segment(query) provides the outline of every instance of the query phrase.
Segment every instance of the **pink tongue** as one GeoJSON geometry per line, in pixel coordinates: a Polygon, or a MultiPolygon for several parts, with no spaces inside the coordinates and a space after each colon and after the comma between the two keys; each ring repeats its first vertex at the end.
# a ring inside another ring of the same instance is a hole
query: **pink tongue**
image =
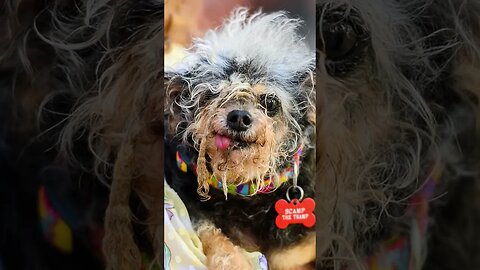
{"type": "Polygon", "coordinates": [[[216,135],[215,138],[215,143],[217,148],[221,150],[224,150],[228,148],[230,144],[230,138],[220,135],[216,135]]]}

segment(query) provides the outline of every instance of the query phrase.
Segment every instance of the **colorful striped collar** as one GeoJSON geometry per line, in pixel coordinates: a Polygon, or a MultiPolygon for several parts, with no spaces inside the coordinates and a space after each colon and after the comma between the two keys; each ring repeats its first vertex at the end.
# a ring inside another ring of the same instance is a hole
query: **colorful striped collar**
{"type": "Polygon", "coordinates": [[[432,169],[426,180],[420,190],[411,197],[409,203],[406,213],[411,219],[409,234],[396,233],[386,240],[377,252],[366,258],[365,262],[369,269],[374,270],[406,270],[421,269],[422,259],[423,253],[421,247],[426,243],[422,243],[426,238],[427,229],[429,224],[429,203],[433,198],[436,185],[439,183],[444,167],[440,162],[438,162],[432,169]]]}
{"type": "MultiPolygon", "coordinates": [[[[229,194],[244,196],[252,196],[258,194],[262,194],[269,193],[273,191],[281,185],[294,177],[294,167],[287,167],[277,176],[279,177],[271,176],[264,179],[264,186],[258,190],[256,184],[252,182],[238,185],[230,184],[227,185],[227,190],[229,194]]],[[[179,151],[176,151],[176,160],[178,168],[184,173],[188,172],[189,168],[196,173],[196,163],[191,159],[190,159],[179,151]]],[[[217,179],[212,173],[208,181],[209,185],[215,188],[223,190],[223,183],[221,179],[217,179]]],[[[302,144],[298,149],[293,156],[294,158],[295,166],[299,167],[301,162],[300,160],[303,150],[302,144]]]]}

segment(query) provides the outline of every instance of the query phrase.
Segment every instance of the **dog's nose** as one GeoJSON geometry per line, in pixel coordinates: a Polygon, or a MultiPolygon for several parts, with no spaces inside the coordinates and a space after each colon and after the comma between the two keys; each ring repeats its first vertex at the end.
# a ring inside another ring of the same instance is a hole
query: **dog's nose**
{"type": "Polygon", "coordinates": [[[246,111],[240,110],[234,110],[230,112],[229,112],[227,116],[227,124],[230,129],[237,131],[245,131],[251,126],[252,122],[252,118],[250,114],[246,111]]]}

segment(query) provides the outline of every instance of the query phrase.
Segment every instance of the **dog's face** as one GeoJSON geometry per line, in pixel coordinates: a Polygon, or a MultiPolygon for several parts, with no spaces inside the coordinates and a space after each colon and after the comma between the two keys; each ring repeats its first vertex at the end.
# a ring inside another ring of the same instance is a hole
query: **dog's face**
{"type": "Polygon", "coordinates": [[[302,144],[309,148],[314,134],[315,111],[313,82],[314,52],[306,46],[296,32],[300,21],[290,19],[282,13],[268,15],[257,13],[249,17],[246,9],[239,9],[221,30],[209,32],[205,38],[196,42],[193,49],[187,57],[182,67],[166,73],[167,78],[166,87],[169,97],[167,106],[170,124],[178,137],[182,137],[184,142],[190,142],[198,151],[198,162],[199,184],[208,191],[208,185],[202,177],[202,170],[206,170],[205,178],[212,174],[227,183],[238,184],[254,181],[261,188],[264,177],[278,175],[282,169],[293,164],[293,155],[302,144]],[[283,24],[282,30],[276,28],[283,24]]]}
{"type": "Polygon", "coordinates": [[[230,77],[233,82],[224,81],[224,85],[217,86],[218,92],[210,97],[210,101],[206,101],[205,106],[199,110],[196,121],[190,127],[195,140],[199,140],[200,150],[205,143],[205,152],[210,169],[216,176],[226,180],[230,183],[238,184],[247,182],[253,179],[262,179],[268,174],[275,173],[277,168],[286,164],[277,164],[277,162],[285,162],[298,146],[298,135],[302,133],[291,119],[299,113],[291,110],[288,106],[294,101],[292,95],[283,89],[269,84],[243,82],[240,74],[238,78],[230,77]]]}

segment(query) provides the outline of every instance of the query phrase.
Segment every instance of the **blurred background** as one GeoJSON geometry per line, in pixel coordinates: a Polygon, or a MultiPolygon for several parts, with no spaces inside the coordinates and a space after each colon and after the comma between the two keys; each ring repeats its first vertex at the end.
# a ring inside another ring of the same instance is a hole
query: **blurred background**
{"type": "Polygon", "coordinates": [[[315,2],[311,0],[233,0],[229,1],[221,0],[165,0],[165,66],[172,66],[183,58],[184,49],[190,47],[193,38],[198,37],[202,37],[206,31],[221,26],[222,22],[228,17],[233,9],[237,7],[247,7],[253,11],[261,8],[265,12],[270,12],[282,10],[288,12],[291,17],[303,19],[304,23],[301,28],[301,36],[305,37],[307,43],[313,50],[315,46],[315,2]]]}

